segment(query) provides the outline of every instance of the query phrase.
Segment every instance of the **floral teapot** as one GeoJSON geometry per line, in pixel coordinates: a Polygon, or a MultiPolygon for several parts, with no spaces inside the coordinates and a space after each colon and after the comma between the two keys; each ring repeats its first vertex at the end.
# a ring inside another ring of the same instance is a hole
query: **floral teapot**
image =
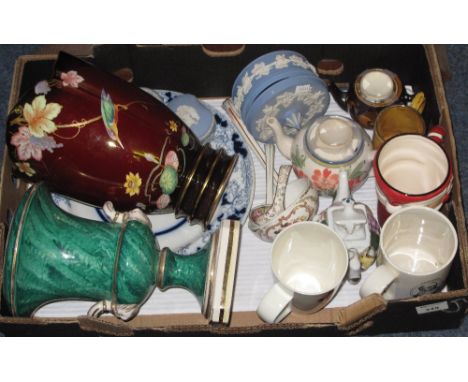
{"type": "Polygon", "coordinates": [[[292,161],[293,169],[298,177],[307,177],[311,181],[312,187],[318,190],[321,195],[333,196],[336,192],[339,182],[339,171],[346,171],[349,175],[348,181],[351,192],[357,189],[365,182],[371,169],[373,155],[371,139],[364,130],[355,122],[348,118],[340,116],[324,116],[315,120],[308,128],[300,130],[295,137],[288,136],[276,118],[272,117],[266,121],[276,136],[276,144],[283,155],[292,161]]]}

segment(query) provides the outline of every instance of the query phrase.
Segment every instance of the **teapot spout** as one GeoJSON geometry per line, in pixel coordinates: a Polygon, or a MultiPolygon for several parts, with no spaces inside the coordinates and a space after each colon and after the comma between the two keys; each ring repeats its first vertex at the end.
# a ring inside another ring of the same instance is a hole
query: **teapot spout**
{"type": "Polygon", "coordinates": [[[350,191],[347,171],[342,170],[344,171],[340,171],[339,176],[339,183],[334,202],[340,202],[345,199],[346,199],[351,196],[350,191]]]}
{"type": "Polygon", "coordinates": [[[293,140],[293,138],[285,134],[282,127],[277,118],[273,117],[269,117],[266,122],[270,128],[271,128],[275,135],[276,144],[281,153],[288,159],[291,160],[291,151],[293,140]]]}

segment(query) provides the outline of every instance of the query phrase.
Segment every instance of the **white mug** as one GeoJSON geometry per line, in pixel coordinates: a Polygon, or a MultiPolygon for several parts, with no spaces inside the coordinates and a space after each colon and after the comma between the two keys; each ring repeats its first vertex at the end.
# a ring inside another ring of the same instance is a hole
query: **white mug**
{"type": "Polygon", "coordinates": [[[304,312],[312,313],[324,307],[333,297],[341,285],[346,275],[348,267],[348,255],[346,247],[341,238],[329,227],[320,223],[307,221],[295,224],[287,228],[278,235],[273,243],[272,254],[272,270],[277,281],[262,300],[257,309],[257,313],[261,319],[269,323],[276,323],[282,321],[291,311],[293,306],[304,312]]]}
{"type": "Polygon", "coordinates": [[[369,276],[360,289],[360,294],[362,298],[374,293],[382,294],[386,300],[415,297],[439,291],[444,285],[458,247],[458,240],[456,231],[449,219],[438,211],[428,207],[420,206],[415,206],[403,209],[391,215],[385,223],[381,230],[378,260],[380,264],[369,276]]]}

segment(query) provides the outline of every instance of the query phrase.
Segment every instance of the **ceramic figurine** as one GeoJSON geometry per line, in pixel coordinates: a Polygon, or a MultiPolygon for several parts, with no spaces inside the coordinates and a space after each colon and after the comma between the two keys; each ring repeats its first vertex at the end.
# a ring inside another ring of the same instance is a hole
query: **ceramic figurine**
{"type": "Polygon", "coordinates": [[[367,270],[375,261],[379,244],[380,227],[369,207],[362,203],[358,203],[353,200],[349,187],[348,180],[346,171],[340,172],[339,187],[335,198],[333,204],[314,219],[327,225],[335,231],[341,238],[348,249],[350,263],[349,265],[348,280],[353,283],[357,283],[361,278],[361,270],[367,270]]]}
{"type": "Polygon", "coordinates": [[[60,53],[56,64],[53,78],[39,83],[25,95],[9,114],[6,138],[10,155],[18,175],[30,182],[45,181],[52,191],[101,207],[107,200],[112,201],[118,210],[128,210],[138,207],[147,212],[166,212],[175,211],[177,215],[187,216],[190,221],[208,224],[217,207],[235,164],[237,158],[226,155],[223,150],[212,150],[209,145],[201,146],[197,138],[183,122],[166,106],[142,90],[105,72],[90,64],[65,53],[60,53]]]}
{"type": "Polygon", "coordinates": [[[155,287],[162,289],[177,287],[188,289],[201,301],[205,317],[214,322],[228,322],[230,313],[240,228],[239,221],[224,221],[219,231],[213,236],[211,244],[192,256],[177,255],[166,248],[159,251],[147,219],[140,209],[124,214],[120,223],[106,223],[80,218],[63,211],[55,205],[44,183],[38,183],[29,189],[21,201],[11,225],[6,245],[3,278],[3,291],[4,299],[13,316],[30,316],[43,305],[53,301],[75,299],[95,301],[88,314],[96,317],[108,311],[124,321],[134,317],[155,287]]]}
{"type": "Polygon", "coordinates": [[[379,112],[384,108],[394,104],[410,102],[412,96],[406,93],[399,76],[389,70],[378,68],[373,68],[364,71],[358,75],[356,79],[351,83],[347,91],[343,91],[333,82],[329,82],[329,88],[330,92],[338,104],[346,111],[364,128],[372,129],[376,118],[379,112]]]}
{"type": "Polygon", "coordinates": [[[307,128],[302,130],[293,138],[285,134],[279,121],[275,118],[269,118],[267,122],[276,136],[276,142],[279,149],[284,156],[292,161],[293,168],[297,176],[309,178],[312,187],[318,190],[320,194],[333,196],[337,189],[339,181],[339,173],[343,170],[348,172],[350,189],[354,191],[364,183],[371,169],[373,153],[371,139],[359,125],[348,118],[337,116],[325,116],[317,119],[307,128]]]}
{"type": "Polygon", "coordinates": [[[271,243],[281,231],[287,227],[298,222],[311,220],[316,213],[318,208],[318,192],[310,187],[309,181],[305,178],[301,178],[288,183],[291,170],[291,165],[282,165],[280,168],[277,188],[274,199],[272,204],[266,204],[253,208],[250,213],[248,226],[251,231],[260,239],[271,243]]]}

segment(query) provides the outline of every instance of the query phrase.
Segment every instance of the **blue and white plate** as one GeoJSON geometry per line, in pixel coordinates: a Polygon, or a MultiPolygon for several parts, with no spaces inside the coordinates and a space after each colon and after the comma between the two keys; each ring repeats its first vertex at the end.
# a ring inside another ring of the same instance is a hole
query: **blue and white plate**
{"type": "MultiPolygon", "coordinates": [[[[230,179],[214,217],[204,233],[200,225],[190,225],[185,218],[176,219],[174,214],[148,214],[153,226],[153,231],[160,248],[168,247],[172,250],[182,254],[192,254],[207,244],[210,239],[212,233],[218,229],[221,221],[225,219],[240,220],[242,224],[246,221],[254,196],[254,183],[255,177],[253,159],[246,144],[224,112],[213,107],[206,102],[202,101],[213,114],[215,122],[215,128],[211,138],[211,146],[215,149],[224,148],[229,155],[238,154],[239,158],[230,179]]],[[[90,206],[57,194],[52,194],[55,203],[64,210],[77,216],[98,221],[109,221],[102,209],[90,206]]],[[[182,94],[171,91],[145,89],[144,90],[165,104],[182,94]]]]}

